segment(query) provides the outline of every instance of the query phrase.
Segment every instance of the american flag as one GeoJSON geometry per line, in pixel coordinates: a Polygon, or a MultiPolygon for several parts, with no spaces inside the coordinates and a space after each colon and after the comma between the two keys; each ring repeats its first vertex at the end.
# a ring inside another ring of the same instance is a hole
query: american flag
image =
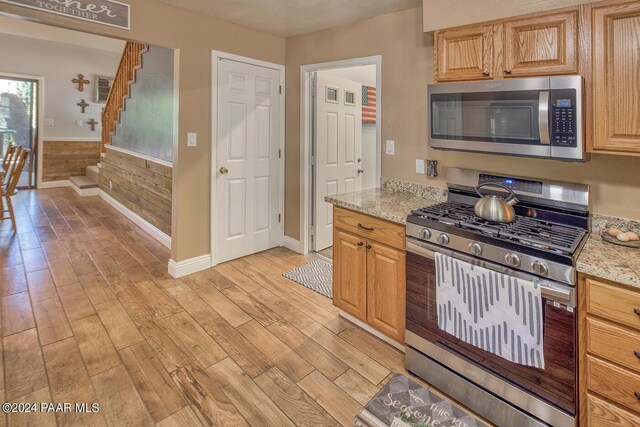
{"type": "Polygon", "coordinates": [[[371,86],[362,86],[362,123],[369,124],[376,124],[376,88],[371,86]]]}

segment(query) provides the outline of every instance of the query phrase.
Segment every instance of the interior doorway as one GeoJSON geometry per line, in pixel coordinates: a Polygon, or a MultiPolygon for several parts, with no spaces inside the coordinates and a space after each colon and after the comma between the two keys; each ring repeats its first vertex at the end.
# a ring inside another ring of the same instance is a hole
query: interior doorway
{"type": "Polygon", "coordinates": [[[39,116],[41,83],[40,79],[30,77],[5,74],[0,74],[0,158],[4,158],[10,145],[18,145],[30,150],[27,161],[18,181],[18,188],[33,188],[37,180],[37,175],[39,124],[39,116]]]}
{"type": "Polygon", "coordinates": [[[381,143],[380,121],[381,117],[381,56],[375,56],[306,66],[302,66],[302,97],[301,126],[303,146],[302,154],[301,235],[301,244],[305,253],[312,252],[325,258],[332,259],[333,221],[332,206],[324,201],[324,196],[376,188],[380,181],[381,143]]]}

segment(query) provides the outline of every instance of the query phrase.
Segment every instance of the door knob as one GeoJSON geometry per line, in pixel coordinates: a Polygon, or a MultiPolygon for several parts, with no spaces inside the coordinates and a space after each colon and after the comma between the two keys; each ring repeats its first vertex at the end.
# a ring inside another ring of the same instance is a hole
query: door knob
{"type": "Polygon", "coordinates": [[[220,173],[223,174],[223,175],[228,173],[230,171],[225,167],[221,167],[219,170],[220,173]]]}
{"type": "Polygon", "coordinates": [[[360,174],[364,173],[364,170],[362,169],[357,169],[357,173],[360,174]]]}

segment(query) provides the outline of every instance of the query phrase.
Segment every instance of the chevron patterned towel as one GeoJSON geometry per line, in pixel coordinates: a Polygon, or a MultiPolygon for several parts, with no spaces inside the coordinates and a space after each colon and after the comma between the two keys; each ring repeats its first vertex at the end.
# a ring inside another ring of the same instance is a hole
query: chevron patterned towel
{"type": "Polygon", "coordinates": [[[323,260],[315,260],[289,271],[282,274],[286,277],[327,297],[332,298],[332,264],[323,260]]]}
{"type": "Polygon", "coordinates": [[[437,281],[436,298],[438,309],[438,327],[443,330],[468,343],[515,363],[544,369],[542,300],[539,283],[523,280],[464,262],[436,252],[436,265],[437,281]]]}

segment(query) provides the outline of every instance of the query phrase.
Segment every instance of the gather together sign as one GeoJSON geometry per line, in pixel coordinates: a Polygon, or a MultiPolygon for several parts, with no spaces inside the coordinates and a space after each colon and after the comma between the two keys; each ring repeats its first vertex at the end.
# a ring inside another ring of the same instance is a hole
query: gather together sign
{"type": "Polygon", "coordinates": [[[11,4],[56,14],[126,29],[130,29],[130,5],[111,0],[93,0],[89,1],[83,0],[0,0],[0,2],[11,4]]]}

